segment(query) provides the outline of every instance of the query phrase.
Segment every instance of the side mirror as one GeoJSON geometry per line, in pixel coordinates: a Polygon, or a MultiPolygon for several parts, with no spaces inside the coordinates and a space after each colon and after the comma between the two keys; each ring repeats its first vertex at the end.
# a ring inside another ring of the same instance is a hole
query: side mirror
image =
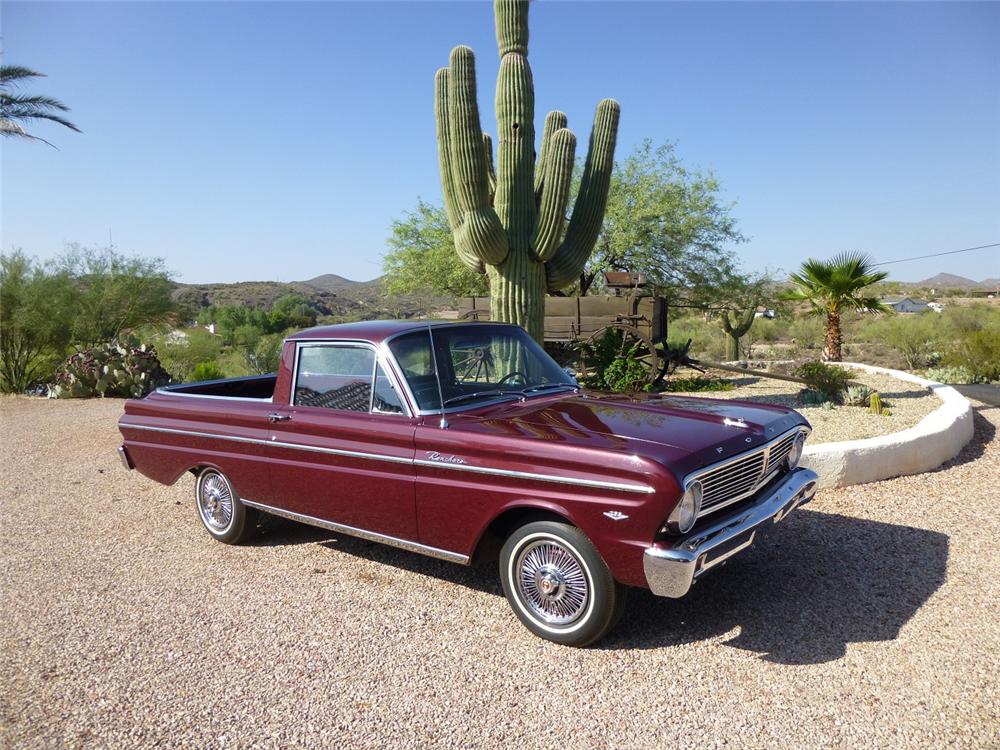
{"type": "Polygon", "coordinates": [[[579,383],[576,376],[576,372],[573,368],[569,367],[564,367],[563,370],[570,378],[575,384],[579,385],[579,383]]]}

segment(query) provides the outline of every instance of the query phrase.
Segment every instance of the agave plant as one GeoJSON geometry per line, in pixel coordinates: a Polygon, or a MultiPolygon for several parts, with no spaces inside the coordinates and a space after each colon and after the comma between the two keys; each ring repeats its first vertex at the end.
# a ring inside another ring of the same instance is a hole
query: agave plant
{"type": "Polygon", "coordinates": [[[35,78],[44,77],[44,74],[22,66],[5,66],[0,66],[0,134],[4,137],[18,137],[30,140],[40,141],[52,146],[49,141],[28,132],[27,123],[34,120],[45,120],[59,124],[77,132],[81,132],[79,128],[60,114],[69,111],[69,107],[59,100],[49,96],[24,94],[17,90],[24,81],[35,78]]]}
{"type": "Polygon", "coordinates": [[[891,309],[874,296],[865,296],[864,289],[886,278],[888,273],[876,270],[871,258],[861,253],[846,252],[838,255],[829,261],[819,261],[811,258],[803,263],[799,271],[791,274],[790,278],[796,287],[785,294],[784,300],[809,302],[812,314],[826,316],[824,347],[821,357],[826,361],[842,361],[842,349],[841,313],[850,309],[865,313],[889,313],[891,309]]]}

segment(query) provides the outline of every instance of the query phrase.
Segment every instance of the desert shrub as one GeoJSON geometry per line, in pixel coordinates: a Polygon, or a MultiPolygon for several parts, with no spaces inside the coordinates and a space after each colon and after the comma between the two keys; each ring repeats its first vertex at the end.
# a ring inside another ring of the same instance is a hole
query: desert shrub
{"type": "Polygon", "coordinates": [[[272,334],[259,337],[252,347],[248,346],[241,349],[244,361],[248,370],[256,374],[264,374],[276,371],[279,368],[284,337],[280,334],[272,334]]]}
{"type": "Polygon", "coordinates": [[[126,340],[120,342],[100,345],[80,351],[70,356],[57,370],[52,395],[58,398],[87,398],[97,396],[141,397],[158,387],[169,384],[171,377],[162,366],[152,346],[140,345],[136,340],[126,340]]]}
{"type": "Polygon", "coordinates": [[[972,376],[970,372],[963,367],[951,366],[953,367],[941,367],[931,368],[924,371],[923,376],[928,379],[936,382],[948,384],[963,384],[972,382],[972,376]]]}
{"type": "Polygon", "coordinates": [[[617,357],[603,370],[603,381],[606,390],[619,393],[639,390],[645,382],[648,372],[646,366],[636,359],[636,347],[632,346],[624,356],[617,357]]]}
{"type": "Polygon", "coordinates": [[[221,379],[225,378],[226,374],[218,364],[213,361],[211,362],[202,362],[197,364],[192,371],[189,380],[194,382],[221,379]]]}
{"type": "Polygon", "coordinates": [[[806,381],[808,388],[821,394],[827,400],[838,403],[842,400],[843,392],[850,379],[850,373],[839,367],[816,361],[804,363],[796,369],[794,374],[806,381]]]}
{"type": "Polygon", "coordinates": [[[929,366],[933,363],[933,358],[942,340],[942,328],[939,314],[934,312],[927,312],[916,315],[908,316],[894,316],[882,318],[871,323],[865,328],[870,340],[892,348],[899,352],[905,362],[908,369],[914,370],[929,366]]]}
{"type": "Polygon", "coordinates": [[[814,316],[798,316],[788,325],[788,336],[792,338],[798,347],[806,350],[819,348],[822,344],[824,335],[823,321],[814,316]]]}
{"type": "Polygon", "coordinates": [[[620,353],[623,347],[622,332],[610,329],[594,341],[581,344],[580,349],[590,375],[584,379],[582,384],[589,388],[617,392],[625,392],[637,390],[642,387],[648,373],[645,365],[636,359],[637,347],[632,345],[624,354],[620,353]]]}
{"type": "Polygon", "coordinates": [[[710,321],[704,320],[702,316],[689,315],[670,320],[668,331],[670,346],[684,346],[689,339],[692,341],[690,352],[692,357],[718,361],[725,357],[726,345],[726,334],[719,326],[710,321]]]}
{"type": "Polygon", "coordinates": [[[681,392],[730,391],[736,388],[731,381],[720,378],[716,378],[694,377],[669,380],[663,383],[662,390],[669,392],[681,392]]]}
{"type": "Polygon", "coordinates": [[[222,338],[200,327],[184,331],[185,336],[161,336],[157,341],[156,347],[163,367],[173,374],[179,380],[192,381],[194,368],[201,363],[213,362],[221,366],[219,362],[222,350],[222,338]]]}
{"type": "Polygon", "coordinates": [[[865,406],[869,405],[871,396],[875,393],[874,389],[862,384],[857,385],[848,385],[844,393],[844,403],[851,406],[865,406]]]}
{"type": "Polygon", "coordinates": [[[948,366],[965,369],[969,374],[971,383],[988,383],[995,380],[1000,380],[1000,333],[997,329],[993,330],[981,329],[961,335],[944,358],[944,363],[948,366]]]}

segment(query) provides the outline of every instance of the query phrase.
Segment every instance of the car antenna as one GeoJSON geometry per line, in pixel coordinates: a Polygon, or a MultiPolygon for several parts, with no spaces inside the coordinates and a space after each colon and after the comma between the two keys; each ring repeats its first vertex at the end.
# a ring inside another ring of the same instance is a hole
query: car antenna
{"type": "Polygon", "coordinates": [[[443,393],[441,383],[431,322],[429,308],[427,314],[427,325],[430,344],[430,356],[434,371],[439,396],[440,412],[440,420],[439,425],[441,429],[447,429],[449,425],[445,416],[443,393]]]}

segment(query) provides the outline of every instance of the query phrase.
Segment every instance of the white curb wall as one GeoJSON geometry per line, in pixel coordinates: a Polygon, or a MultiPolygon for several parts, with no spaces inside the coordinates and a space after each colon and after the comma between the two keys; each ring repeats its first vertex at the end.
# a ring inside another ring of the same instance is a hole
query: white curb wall
{"type": "Polygon", "coordinates": [[[848,486],[930,471],[957,455],[972,438],[974,431],[973,412],[969,401],[952,387],[900,371],[856,363],[838,363],[844,366],[887,375],[902,380],[920,384],[930,390],[944,403],[913,427],[887,435],[861,440],[819,444],[805,447],[801,465],[818,472],[820,488],[848,486]]]}

